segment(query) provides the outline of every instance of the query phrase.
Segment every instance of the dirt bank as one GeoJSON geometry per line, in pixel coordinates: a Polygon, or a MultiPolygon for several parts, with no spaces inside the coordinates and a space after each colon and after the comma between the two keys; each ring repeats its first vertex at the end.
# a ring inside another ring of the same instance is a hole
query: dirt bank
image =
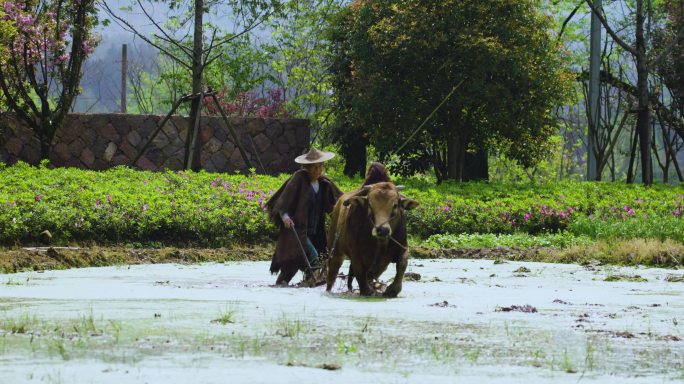
{"type": "Polygon", "coordinates": [[[239,261],[260,261],[269,259],[273,251],[273,245],[243,245],[229,248],[148,248],[138,249],[123,247],[29,247],[5,249],[0,249],[0,272],[7,273],[36,270],[46,270],[119,265],[154,264],[167,263],[189,263],[239,261]]]}
{"type": "MultiPolygon", "coordinates": [[[[260,261],[269,260],[274,250],[274,244],[235,245],[229,248],[188,248],[176,247],[154,248],[137,248],[118,246],[34,247],[0,248],[0,273],[14,273],[23,271],[61,269],[118,265],[244,261],[260,261]]],[[[639,265],[674,268],[682,266],[684,258],[684,245],[668,241],[633,239],[610,243],[602,242],[586,246],[576,246],[564,249],[545,247],[518,248],[514,247],[442,249],[418,246],[412,246],[410,250],[412,259],[472,259],[524,261],[589,265],[614,264],[619,265],[639,265]]]]}

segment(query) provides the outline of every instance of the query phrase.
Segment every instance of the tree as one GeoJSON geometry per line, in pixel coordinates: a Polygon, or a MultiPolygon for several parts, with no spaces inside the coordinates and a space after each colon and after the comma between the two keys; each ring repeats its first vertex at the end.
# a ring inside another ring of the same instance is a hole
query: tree
{"type": "Polygon", "coordinates": [[[557,127],[551,109],[562,104],[572,79],[564,67],[559,43],[549,34],[551,20],[540,12],[541,0],[516,0],[419,2],[404,0],[357,0],[343,13],[331,29],[336,55],[331,67],[339,100],[338,115],[345,120],[340,126],[353,132],[352,138],[366,137],[386,161],[395,154],[399,156],[393,168],[403,173],[411,173],[433,167],[438,179],[462,179],[466,153],[477,148],[494,149],[524,165],[531,165],[549,153],[548,140],[557,127]],[[415,133],[411,141],[405,140],[415,133]]]}
{"type": "Polygon", "coordinates": [[[312,119],[315,123],[324,124],[329,117],[332,104],[330,96],[332,86],[330,75],[325,68],[330,54],[330,47],[324,35],[327,27],[333,17],[342,7],[340,0],[290,0],[285,3],[283,17],[271,19],[269,25],[273,30],[271,40],[262,47],[273,57],[270,64],[273,80],[283,90],[288,109],[294,116],[312,119]]]}
{"type": "Polygon", "coordinates": [[[18,0],[4,3],[5,15],[0,17],[3,23],[11,22],[15,24],[16,34],[8,39],[6,64],[0,65],[0,87],[10,110],[28,125],[39,138],[41,159],[48,159],[52,140],[57,129],[64,121],[79,91],[82,63],[93,50],[97,42],[93,29],[98,23],[94,0],[49,0],[40,1],[18,0]]]}
{"type": "Polygon", "coordinates": [[[201,146],[193,144],[199,133],[194,129],[200,115],[201,95],[205,91],[204,74],[207,67],[224,54],[218,48],[250,32],[260,25],[279,8],[279,2],[275,0],[236,0],[214,1],[195,0],[191,2],[180,0],[132,0],[131,3],[135,4],[145,15],[156,29],[152,39],[126,20],[123,16],[112,11],[106,2],[102,2],[106,12],[126,29],[158,49],[180,66],[191,73],[191,103],[189,121],[192,128],[188,130],[186,145],[185,168],[201,169],[199,152],[201,146]],[[235,31],[223,32],[211,25],[211,37],[204,36],[204,14],[211,8],[221,4],[225,5],[233,11],[235,31]],[[154,7],[154,3],[167,3],[171,12],[178,11],[167,15],[165,23],[158,20],[150,13],[154,7]],[[193,36],[191,41],[187,36],[193,36]]]}
{"type": "Polygon", "coordinates": [[[684,39],[676,40],[677,33],[684,27],[684,0],[671,0],[662,5],[664,12],[668,15],[668,19],[663,28],[656,32],[654,44],[657,53],[658,52],[668,48],[668,42],[672,42],[671,53],[664,56],[661,61],[655,63],[657,74],[662,77],[663,81],[669,90],[673,99],[673,106],[672,110],[679,110],[680,116],[684,116],[684,39]]]}
{"type": "Polygon", "coordinates": [[[636,0],[634,10],[633,39],[618,34],[616,29],[608,22],[606,14],[602,9],[596,9],[591,0],[585,0],[587,4],[598,17],[606,31],[619,46],[631,55],[635,64],[636,76],[636,94],[637,104],[635,111],[637,115],[635,129],[638,135],[641,165],[642,182],[647,185],[653,184],[653,174],[651,157],[652,137],[652,106],[651,102],[652,94],[649,89],[649,77],[653,72],[655,66],[669,56],[680,43],[684,37],[684,26],[680,26],[679,30],[674,33],[672,39],[664,44],[664,47],[656,52],[652,49],[651,31],[650,26],[653,21],[654,8],[652,0],[636,0]]]}
{"type": "MultiPolygon", "coordinates": [[[[0,8],[0,66],[4,66],[7,65],[8,55],[9,52],[8,47],[10,43],[16,34],[16,28],[14,23],[6,18],[7,14],[0,8]]],[[[0,92],[0,113],[6,110],[6,103],[4,100],[4,94],[0,92]]]]}
{"type": "Polygon", "coordinates": [[[15,23],[7,17],[7,13],[0,9],[0,64],[6,65],[8,58],[9,51],[8,48],[12,40],[13,40],[17,33],[15,23]]]}

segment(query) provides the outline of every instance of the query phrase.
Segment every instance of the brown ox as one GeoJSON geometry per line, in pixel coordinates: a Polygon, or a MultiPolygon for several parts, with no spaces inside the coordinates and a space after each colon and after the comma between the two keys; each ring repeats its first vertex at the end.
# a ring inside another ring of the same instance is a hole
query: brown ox
{"type": "Polygon", "coordinates": [[[328,247],[331,251],[328,267],[327,282],[327,290],[330,291],[337,277],[338,272],[345,257],[349,257],[351,264],[351,270],[359,285],[361,295],[367,296],[374,293],[369,283],[378,278],[386,269],[390,262],[396,263],[396,274],[393,282],[388,287],[382,295],[395,298],[402,288],[403,277],[408,263],[406,220],[405,211],[419,206],[415,200],[409,199],[399,193],[400,189],[390,182],[382,182],[362,187],[356,191],[345,194],[338,200],[333,210],[330,230],[328,234],[328,247]]]}

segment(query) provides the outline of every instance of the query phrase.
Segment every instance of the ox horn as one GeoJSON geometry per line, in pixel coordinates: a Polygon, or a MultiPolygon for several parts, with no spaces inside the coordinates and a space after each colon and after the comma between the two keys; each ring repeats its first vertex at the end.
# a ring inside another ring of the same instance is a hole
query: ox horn
{"type": "Polygon", "coordinates": [[[405,186],[403,185],[396,185],[396,190],[400,191],[405,189],[405,186]]]}

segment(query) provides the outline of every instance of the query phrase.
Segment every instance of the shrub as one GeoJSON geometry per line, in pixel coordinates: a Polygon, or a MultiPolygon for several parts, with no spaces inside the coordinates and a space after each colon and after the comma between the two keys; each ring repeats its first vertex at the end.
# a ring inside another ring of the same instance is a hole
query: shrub
{"type": "MultiPolygon", "coordinates": [[[[119,243],[163,243],[214,246],[272,241],[277,231],[262,212],[263,205],[288,176],[241,175],[200,172],[148,172],[119,167],[100,172],[67,168],[48,169],[45,165],[35,168],[24,163],[8,166],[0,165],[0,244],[13,244],[37,241],[42,231],[50,230],[56,243],[92,241],[119,243]]],[[[684,197],[682,187],[659,185],[650,187],[605,183],[567,182],[539,185],[480,183],[445,183],[435,186],[422,178],[397,179],[397,184],[405,185],[405,194],[419,201],[421,205],[408,213],[409,234],[438,243],[452,238],[430,237],[435,235],[488,234],[533,234],[553,245],[584,238],[607,239],[650,238],[684,243],[684,225],[681,213],[684,197]]],[[[341,189],[349,191],[361,185],[361,180],[334,175],[334,179],[341,189]]],[[[506,237],[499,236],[490,241],[496,244],[508,241],[506,237]]]]}

